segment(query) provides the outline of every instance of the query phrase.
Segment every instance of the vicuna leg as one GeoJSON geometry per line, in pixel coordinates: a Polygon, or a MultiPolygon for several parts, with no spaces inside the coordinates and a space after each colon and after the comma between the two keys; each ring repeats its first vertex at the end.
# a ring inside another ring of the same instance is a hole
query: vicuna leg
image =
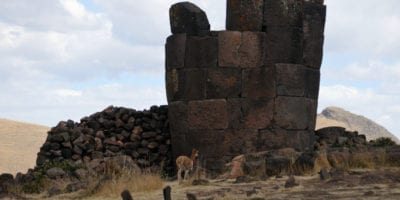
{"type": "Polygon", "coordinates": [[[187,180],[188,176],[189,170],[185,170],[184,179],[185,180],[187,180]]]}
{"type": "Polygon", "coordinates": [[[182,171],[180,168],[177,173],[178,183],[181,183],[182,179],[181,174],[182,176],[182,171]]]}

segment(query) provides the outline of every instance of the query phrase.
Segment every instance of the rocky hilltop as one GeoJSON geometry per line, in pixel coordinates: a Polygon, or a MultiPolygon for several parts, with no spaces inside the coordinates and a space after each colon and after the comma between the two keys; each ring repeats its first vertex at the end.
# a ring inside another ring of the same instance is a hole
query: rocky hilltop
{"type": "Polygon", "coordinates": [[[373,140],[380,137],[387,137],[391,138],[399,144],[400,140],[386,129],[382,126],[371,120],[363,116],[355,114],[338,107],[326,107],[317,117],[317,122],[316,129],[318,129],[330,126],[340,126],[345,128],[350,131],[357,131],[367,136],[367,140],[373,140]]]}

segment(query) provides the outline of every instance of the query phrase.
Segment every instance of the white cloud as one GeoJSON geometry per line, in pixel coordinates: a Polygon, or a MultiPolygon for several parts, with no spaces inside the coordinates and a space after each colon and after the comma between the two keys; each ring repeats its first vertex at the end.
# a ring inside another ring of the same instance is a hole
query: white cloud
{"type": "Polygon", "coordinates": [[[55,91],[56,95],[63,97],[78,97],[82,96],[82,92],[80,91],[68,89],[59,89],[55,91]]]}
{"type": "Polygon", "coordinates": [[[329,52],[344,53],[351,53],[355,51],[358,53],[365,54],[370,58],[386,58],[396,56],[400,56],[400,31],[398,28],[400,25],[400,2],[396,0],[387,0],[383,1],[377,0],[352,1],[344,0],[326,0],[327,8],[326,44],[326,49],[329,52]]]}
{"type": "MultiPolygon", "coordinates": [[[[170,35],[168,11],[171,5],[179,0],[91,0],[101,8],[95,13],[76,0],[2,0],[0,4],[0,88],[0,117],[12,118],[51,125],[55,125],[57,121],[71,118],[76,120],[83,116],[100,110],[111,104],[141,109],[154,104],[162,104],[166,102],[163,82],[164,66],[164,48],[165,38],[170,35]]],[[[398,59],[400,55],[400,0],[367,0],[363,1],[325,0],[328,7],[325,53],[331,58],[322,68],[323,83],[329,82],[321,87],[320,108],[331,105],[341,106],[353,112],[365,115],[381,123],[394,132],[400,133],[400,127],[396,124],[400,111],[400,81],[400,63],[398,59]]],[[[225,29],[226,1],[194,0],[208,15],[213,30],[225,29]]]]}

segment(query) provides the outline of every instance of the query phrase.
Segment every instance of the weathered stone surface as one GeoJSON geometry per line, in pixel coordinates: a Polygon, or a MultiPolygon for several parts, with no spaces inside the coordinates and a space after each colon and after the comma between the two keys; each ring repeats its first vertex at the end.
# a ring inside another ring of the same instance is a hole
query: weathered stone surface
{"type": "Polygon", "coordinates": [[[305,67],[301,65],[289,64],[276,64],[276,79],[277,95],[284,96],[304,96],[305,84],[306,80],[305,79],[305,67]]]}
{"type": "Polygon", "coordinates": [[[178,33],[186,33],[192,35],[197,35],[201,34],[210,30],[210,25],[207,18],[206,13],[197,6],[189,2],[180,2],[182,3],[177,3],[171,6],[170,11],[169,9],[170,18],[171,32],[175,34],[178,33]]]}
{"type": "Polygon", "coordinates": [[[171,134],[172,136],[177,135],[182,135],[186,133],[189,127],[188,126],[188,107],[186,103],[182,101],[179,101],[175,102],[170,102],[169,107],[168,118],[170,122],[170,128],[171,134]]]}
{"type": "Polygon", "coordinates": [[[165,47],[166,53],[166,67],[167,71],[170,70],[178,68],[183,68],[184,66],[184,62],[186,46],[186,34],[175,34],[168,37],[167,40],[165,47]]]}
{"type": "Polygon", "coordinates": [[[317,100],[318,99],[320,82],[320,71],[307,68],[306,70],[305,77],[305,97],[312,98],[317,100]]]}
{"type": "Polygon", "coordinates": [[[241,70],[237,68],[214,68],[207,71],[206,95],[207,99],[213,99],[234,98],[239,98],[241,91],[241,70]]]}
{"type": "Polygon", "coordinates": [[[347,138],[351,138],[351,132],[347,132],[344,127],[340,127],[330,126],[332,127],[327,127],[320,129],[316,131],[316,135],[318,136],[318,141],[320,142],[324,142],[331,145],[336,143],[338,142],[338,138],[342,137],[347,138]]]}
{"type": "Polygon", "coordinates": [[[316,99],[318,96],[319,87],[320,75],[319,71],[307,68],[302,65],[290,64],[276,64],[276,72],[277,96],[295,96],[312,98],[316,99]]]}
{"type": "Polygon", "coordinates": [[[193,101],[189,102],[188,107],[188,120],[190,128],[197,129],[224,129],[228,127],[228,117],[226,100],[213,100],[193,101]]]}
{"type": "Polygon", "coordinates": [[[181,155],[185,155],[190,156],[192,146],[187,145],[189,141],[193,141],[193,137],[191,140],[187,140],[187,136],[183,134],[184,135],[173,134],[175,133],[171,132],[171,143],[174,144],[173,148],[171,149],[173,158],[177,159],[176,158],[181,155]]]}
{"type": "Polygon", "coordinates": [[[278,149],[286,148],[291,147],[298,151],[302,151],[309,150],[312,148],[315,141],[313,131],[295,131],[287,130],[279,128],[268,128],[270,129],[260,130],[259,135],[256,145],[259,150],[278,149]]]}
{"type": "Polygon", "coordinates": [[[89,174],[87,170],[82,168],[80,168],[74,171],[74,176],[78,178],[79,180],[83,180],[88,177],[89,174]]]}
{"type": "Polygon", "coordinates": [[[271,27],[266,30],[266,36],[265,59],[265,63],[269,64],[280,63],[284,63],[303,64],[303,32],[301,28],[293,27],[271,27]]]}
{"type": "Polygon", "coordinates": [[[326,6],[317,3],[309,2],[304,2],[304,18],[303,22],[304,42],[304,47],[303,58],[305,65],[319,70],[322,62],[323,47],[324,37],[324,31],[326,12],[326,6]]]}
{"type": "Polygon", "coordinates": [[[258,130],[256,129],[229,129],[224,132],[223,143],[215,143],[219,145],[223,144],[226,145],[224,151],[224,156],[235,156],[241,154],[249,153],[258,151],[256,149],[257,147],[253,144],[256,144],[258,139],[258,130]]]}
{"type": "Polygon", "coordinates": [[[315,124],[317,108],[316,101],[311,99],[298,97],[288,97],[280,96],[276,98],[275,105],[275,114],[274,119],[277,125],[282,128],[292,130],[315,130],[315,124]]]}
{"type": "Polygon", "coordinates": [[[216,67],[218,59],[218,38],[216,37],[205,36],[203,37],[191,36],[193,37],[187,37],[186,45],[185,62],[185,68],[203,68],[216,67]]]}
{"type": "Polygon", "coordinates": [[[242,107],[241,109],[243,113],[244,126],[247,128],[252,129],[252,128],[259,129],[264,129],[271,125],[272,125],[273,113],[274,101],[271,97],[271,99],[248,99],[242,100],[242,107]]]}
{"type": "Polygon", "coordinates": [[[303,2],[305,1],[299,0],[265,0],[264,3],[264,18],[263,16],[264,22],[264,29],[267,29],[271,27],[282,26],[286,26],[301,27],[303,22],[303,2]]]}
{"type": "Polygon", "coordinates": [[[243,113],[242,110],[242,99],[240,98],[231,98],[227,99],[227,105],[229,121],[229,128],[235,129],[239,129],[244,127],[243,113]]]}
{"type": "Polygon", "coordinates": [[[178,89],[179,90],[174,100],[194,100],[203,99],[205,98],[206,88],[206,70],[202,69],[185,69],[178,72],[179,81],[178,79],[179,84],[178,89]]]}
{"type": "Polygon", "coordinates": [[[244,68],[249,68],[260,67],[264,65],[264,60],[266,56],[265,56],[267,40],[265,39],[267,38],[265,33],[261,32],[242,32],[242,42],[239,51],[240,66],[244,68]]]}
{"type": "Polygon", "coordinates": [[[66,174],[61,168],[57,167],[52,167],[54,168],[51,168],[46,171],[46,175],[51,179],[55,179],[64,177],[66,174]]]}
{"type": "Polygon", "coordinates": [[[270,98],[275,97],[275,69],[271,67],[263,67],[265,68],[247,69],[242,72],[242,97],[253,98],[264,97],[268,97],[270,98]]]}
{"type": "Polygon", "coordinates": [[[237,31],[222,31],[218,33],[218,60],[219,66],[226,67],[239,67],[240,65],[239,49],[242,43],[242,33],[237,31]]]}
{"type": "Polygon", "coordinates": [[[227,7],[226,28],[227,30],[244,31],[262,31],[263,17],[264,0],[249,0],[245,1],[241,0],[227,0],[227,7]]]}
{"type": "MultiPolygon", "coordinates": [[[[188,145],[192,148],[194,148],[198,149],[201,154],[204,155],[212,156],[221,155],[226,152],[226,146],[220,145],[224,143],[224,132],[220,130],[202,129],[204,130],[191,130],[186,136],[185,140],[188,145]]],[[[183,149],[184,151],[182,152],[188,152],[186,153],[188,156],[191,150],[192,149],[188,148],[187,149],[183,149]]]]}

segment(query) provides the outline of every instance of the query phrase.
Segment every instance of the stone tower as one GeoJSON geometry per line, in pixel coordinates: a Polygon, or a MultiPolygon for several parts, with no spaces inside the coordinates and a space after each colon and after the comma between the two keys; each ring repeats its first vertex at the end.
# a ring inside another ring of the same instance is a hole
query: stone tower
{"type": "Polygon", "coordinates": [[[227,0],[227,8],[226,31],[210,31],[210,26],[205,12],[193,4],[186,2],[174,4],[170,9],[170,18],[172,35],[167,38],[166,47],[166,82],[172,147],[174,157],[189,154],[192,148],[199,148],[202,161],[206,168],[214,170],[220,169],[225,161],[239,154],[288,147],[301,151],[311,149],[314,141],[313,132],[315,127],[324,35],[324,29],[326,9],[322,0],[227,0]]]}

